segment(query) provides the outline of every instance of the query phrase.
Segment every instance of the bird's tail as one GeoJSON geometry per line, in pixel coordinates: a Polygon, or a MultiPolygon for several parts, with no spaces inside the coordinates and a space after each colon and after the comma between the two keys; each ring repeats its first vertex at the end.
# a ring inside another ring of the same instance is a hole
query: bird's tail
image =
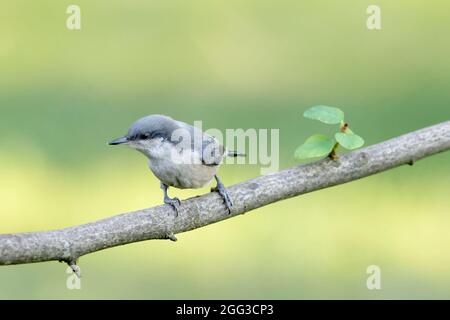
{"type": "Polygon", "coordinates": [[[240,153],[236,151],[227,151],[227,157],[244,157],[247,155],[244,153],[240,153]]]}

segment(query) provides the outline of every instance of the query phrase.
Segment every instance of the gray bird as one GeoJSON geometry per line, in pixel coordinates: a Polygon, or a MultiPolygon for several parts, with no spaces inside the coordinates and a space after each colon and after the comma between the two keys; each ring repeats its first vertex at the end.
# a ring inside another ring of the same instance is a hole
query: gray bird
{"type": "Polygon", "coordinates": [[[244,155],[233,151],[229,152],[213,137],[204,133],[198,128],[163,115],[149,115],[138,120],[129,128],[128,133],[124,136],[109,142],[110,145],[116,145],[125,144],[143,153],[149,160],[149,168],[161,182],[161,188],[164,193],[164,203],[172,206],[177,215],[181,201],[177,198],[169,198],[167,191],[170,186],[182,189],[203,187],[208,184],[215,178],[217,185],[214,191],[218,191],[230,213],[233,205],[228,192],[217,175],[217,171],[224,158],[229,155],[234,157],[244,155]]]}

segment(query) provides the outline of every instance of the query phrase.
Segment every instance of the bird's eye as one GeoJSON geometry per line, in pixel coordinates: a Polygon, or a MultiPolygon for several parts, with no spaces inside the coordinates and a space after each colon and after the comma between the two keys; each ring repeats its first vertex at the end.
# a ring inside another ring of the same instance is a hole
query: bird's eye
{"type": "Polygon", "coordinates": [[[150,135],[149,133],[146,133],[142,134],[138,137],[141,139],[147,139],[151,136],[150,135]]]}

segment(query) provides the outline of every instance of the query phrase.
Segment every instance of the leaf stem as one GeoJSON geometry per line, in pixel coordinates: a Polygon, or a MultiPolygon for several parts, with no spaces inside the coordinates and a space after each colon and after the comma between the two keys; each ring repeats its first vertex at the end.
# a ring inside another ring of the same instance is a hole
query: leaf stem
{"type": "MultiPolygon", "coordinates": [[[[339,146],[339,144],[340,143],[336,142],[333,147],[333,148],[329,154],[328,155],[329,158],[335,161],[338,160],[337,150],[339,146]]],[[[340,126],[340,132],[344,133],[347,131],[348,127],[348,123],[344,122],[342,122],[340,126]]]]}
{"type": "Polygon", "coordinates": [[[339,143],[337,142],[336,142],[331,151],[328,155],[328,156],[330,159],[335,161],[338,160],[338,156],[336,152],[338,147],[339,147],[339,143]]]}

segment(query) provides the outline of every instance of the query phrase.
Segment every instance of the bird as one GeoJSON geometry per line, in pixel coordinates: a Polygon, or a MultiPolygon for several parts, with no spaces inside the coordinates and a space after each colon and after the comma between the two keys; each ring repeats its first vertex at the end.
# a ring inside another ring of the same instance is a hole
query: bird
{"type": "Polygon", "coordinates": [[[203,132],[198,128],[165,115],[155,114],[140,118],[132,124],[125,135],[109,142],[109,145],[126,145],[144,154],[149,159],[149,168],[160,181],[160,187],[163,192],[163,201],[174,209],[177,217],[181,204],[180,198],[170,198],[168,194],[169,186],[181,189],[195,189],[203,187],[211,183],[214,178],[217,186],[210,191],[218,191],[230,215],[232,211],[233,203],[228,191],[218,176],[217,172],[225,157],[245,156],[244,154],[233,151],[229,151],[218,142],[216,138],[203,132]]]}

